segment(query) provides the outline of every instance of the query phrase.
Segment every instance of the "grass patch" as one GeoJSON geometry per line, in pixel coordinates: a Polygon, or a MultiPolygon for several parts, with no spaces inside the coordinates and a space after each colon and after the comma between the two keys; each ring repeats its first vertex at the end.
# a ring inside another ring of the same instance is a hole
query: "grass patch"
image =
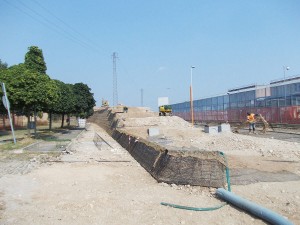
{"type": "Polygon", "coordinates": [[[0,151],[0,161],[12,160],[25,161],[32,160],[30,159],[36,158],[38,162],[43,162],[47,161],[52,158],[54,159],[58,158],[61,154],[60,152],[49,152],[45,153],[35,152],[26,152],[15,154],[9,151],[0,151]]]}
{"type": "Polygon", "coordinates": [[[60,139],[56,137],[45,137],[47,138],[42,138],[40,139],[45,141],[52,142],[50,141],[62,142],[71,141],[71,139],[60,139]]]}
{"type": "Polygon", "coordinates": [[[22,139],[16,142],[16,143],[15,145],[13,141],[6,142],[0,145],[0,151],[4,151],[11,150],[20,149],[25,147],[37,141],[31,138],[25,138],[23,139],[22,139]]]}

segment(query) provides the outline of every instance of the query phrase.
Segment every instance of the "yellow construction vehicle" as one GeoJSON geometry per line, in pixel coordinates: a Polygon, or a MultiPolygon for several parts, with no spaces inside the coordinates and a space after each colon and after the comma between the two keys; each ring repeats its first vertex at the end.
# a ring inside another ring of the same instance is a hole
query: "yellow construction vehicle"
{"type": "Polygon", "coordinates": [[[109,102],[106,100],[102,99],[102,107],[108,107],[109,106],[109,102]]]}
{"type": "Polygon", "coordinates": [[[159,116],[165,116],[167,115],[172,116],[172,107],[169,105],[161,105],[163,106],[159,106],[159,116]]]}

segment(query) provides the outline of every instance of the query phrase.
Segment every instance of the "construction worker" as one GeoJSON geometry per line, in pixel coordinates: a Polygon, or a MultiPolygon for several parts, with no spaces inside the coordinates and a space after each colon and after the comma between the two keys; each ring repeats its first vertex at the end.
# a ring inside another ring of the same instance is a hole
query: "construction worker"
{"type": "Polygon", "coordinates": [[[249,135],[253,129],[253,133],[255,133],[255,127],[256,119],[255,117],[257,114],[247,112],[247,121],[249,124],[249,135]]]}

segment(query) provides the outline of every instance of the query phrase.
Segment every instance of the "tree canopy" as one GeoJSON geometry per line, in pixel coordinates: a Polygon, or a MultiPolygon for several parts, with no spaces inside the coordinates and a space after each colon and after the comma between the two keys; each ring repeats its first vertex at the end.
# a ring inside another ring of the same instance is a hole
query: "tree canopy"
{"type": "Polygon", "coordinates": [[[5,69],[9,68],[8,67],[7,63],[3,62],[2,61],[0,58],[0,70],[5,69]]]}
{"type": "Polygon", "coordinates": [[[49,105],[57,101],[58,96],[57,93],[57,87],[54,81],[47,75],[39,76],[41,75],[37,72],[32,71],[26,68],[25,64],[19,64],[11,67],[4,71],[1,77],[2,81],[6,84],[7,93],[11,102],[11,108],[20,112],[27,113],[34,110],[42,110],[48,108],[49,105]]]}
{"type": "Polygon", "coordinates": [[[86,84],[80,83],[75,83],[73,88],[75,96],[76,103],[75,104],[75,113],[78,117],[83,118],[87,118],[92,115],[93,115],[93,108],[95,105],[95,101],[93,95],[94,94],[89,91],[91,90],[86,84]]]}
{"type": "Polygon", "coordinates": [[[47,66],[46,68],[46,63],[45,63],[42,50],[40,49],[36,46],[32,46],[28,48],[29,51],[27,52],[25,56],[25,60],[24,65],[25,63],[26,68],[41,74],[46,74],[47,66]]]}
{"type": "MultiPolygon", "coordinates": [[[[35,46],[30,46],[25,56],[25,62],[20,64],[9,67],[0,60],[0,81],[5,83],[8,96],[12,110],[28,116],[34,111],[52,112],[63,115],[68,114],[73,114],[82,118],[86,118],[92,115],[95,102],[93,95],[90,91],[91,90],[87,85],[82,83],[70,84],[66,84],[61,81],[51,79],[46,73],[46,64],[43,55],[42,50],[35,46]]],[[[2,103],[0,103],[0,113],[4,114],[4,108],[2,103]]]]}
{"type": "MultiPolygon", "coordinates": [[[[7,111],[3,104],[2,99],[0,101],[0,114],[5,115],[7,115],[7,111]]],[[[2,88],[0,88],[0,97],[2,97],[4,95],[2,91],[2,88]]],[[[1,73],[0,71],[0,75],[1,77],[1,73]]]]}
{"type": "Polygon", "coordinates": [[[55,83],[58,88],[58,101],[49,109],[53,112],[63,114],[71,113],[75,111],[75,98],[73,90],[73,85],[71,84],[66,84],[58,80],[54,80],[55,83]]]}

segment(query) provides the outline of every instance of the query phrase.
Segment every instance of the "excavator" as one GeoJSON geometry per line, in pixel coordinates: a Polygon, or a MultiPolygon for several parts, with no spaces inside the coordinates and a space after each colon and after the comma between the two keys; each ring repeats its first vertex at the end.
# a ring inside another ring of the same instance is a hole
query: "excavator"
{"type": "MultiPolygon", "coordinates": [[[[262,133],[266,133],[267,129],[271,127],[270,126],[269,124],[261,114],[256,114],[255,116],[256,122],[260,122],[260,120],[263,124],[263,128],[262,133]]],[[[238,125],[234,131],[235,133],[239,133],[239,131],[238,130],[244,127],[248,124],[250,123],[247,121],[242,122],[239,126],[238,125]]]]}
{"type": "Polygon", "coordinates": [[[109,102],[106,100],[102,99],[102,107],[108,107],[109,106],[109,102]]]}
{"type": "Polygon", "coordinates": [[[159,106],[159,116],[165,116],[167,115],[172,116],[172,107],[169,105],[161,105],[163,106],[159,106]]]}

